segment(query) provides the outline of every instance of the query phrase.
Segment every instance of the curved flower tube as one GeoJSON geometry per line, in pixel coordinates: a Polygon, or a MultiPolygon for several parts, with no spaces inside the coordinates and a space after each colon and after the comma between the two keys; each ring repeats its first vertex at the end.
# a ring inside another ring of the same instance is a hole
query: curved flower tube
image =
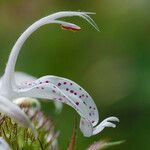
{"type": "Polygon", "coordinates": [[[111,121],[119,121],[119,119],[115,117],[110,117],[102,121],[98,126],[97,124],[99,120],[99,116],[97,108],[91,96],[80,86],[74,82],[68,79],[60,77],[48,75],[37,79],[33,77],[23,73],[16,73],[14,72],[17,59],[21,48],[28,37],[36,30],[43,25],[55,23],[56,24],[60,24],[63,29],[77,31],[81,29],[80,27],[72,23],[67,22],[59,20],[60,18],[65,17],[78,16],[84,19],[90,23],[94,28],[98,30],[98,28],[94,21],[87,15],[94,13],[84,12],[64,11],[62,12],[58,12],[43,18],[37,21],[28,28],[25,31],[18,39],[13,48],[10,54],[8,62],[5,71],[4,75],[1,79],[0,86],[1,89],[0,94],[8,99],[16,99],[22,97],[29,97],[43,99],[49,99],[59,103],[64,103],[74,108],[78,113],[81,117],[80,128],[84,135],[84,136],[89,137],[93,135],[97,134],[102,131],[106,127],[115,127],[115,124],[111,121]]]}

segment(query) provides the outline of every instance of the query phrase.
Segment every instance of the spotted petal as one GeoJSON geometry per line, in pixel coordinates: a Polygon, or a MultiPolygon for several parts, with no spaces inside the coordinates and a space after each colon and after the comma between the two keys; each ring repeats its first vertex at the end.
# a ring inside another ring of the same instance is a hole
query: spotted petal
{"type": "MultiPolygon", "coordinates": [[[[12,85],[15,85],[18,89],[21,85],[21,87],[27,86],[29,84],[30,86],[30,83],[35,81],[37,78],[23,72],[15,72],[14,76],[14,80],[11,82],[15,83],[12,85]]],[[[55,108],[57,113],[60,113],[62,111],[63,105],[62,103],[55,101],[54,102],[55,108]]]]}
{"type": "Polygon", "coordinates": [[[63,78],[54,76],[45,76],[33,82],[24,83],[23,86],[20,86],[19,89],[16,89],[16,96],[23,97],[27,97],[25,96],[31,97],[49,99],[65,103],[71,106],[79,113],[81,117],[85,118],[91,122],[92,126],[94,126],[98,123],[99,117],[96,105],[95,104],[91,97],[84,89],[74,82],[68,79],[63,78]]]}

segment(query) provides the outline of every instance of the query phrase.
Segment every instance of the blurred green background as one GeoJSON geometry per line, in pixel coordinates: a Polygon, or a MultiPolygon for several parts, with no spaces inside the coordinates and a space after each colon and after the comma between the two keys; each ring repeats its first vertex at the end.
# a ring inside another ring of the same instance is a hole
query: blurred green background
{"type": "MultiPolygon", "coordinates": [[[[79,129],[76,149],[83,150],[95,141],[102,139],[109,139],[114,141],[119,140],[127,140],[124,144],[109,149],[112,150],[150,150],[150,1],[148,0],[88,0],[4,0],[0,0],[0,72],[3,73],[9,53],[18,36],[32,23],[38,19],[51,13],[63,10],[76,10],[97,12],[93,17],[100,28],[100,32],[96,31],[84,21],[80,18],[73,18],[65,19],[75,22],[82,27],[81,32],[72,32],[63,30],[57,25],[48,25],[41,28],[30,37],[25,44],[20,54],[16,70],[23,71],[38,77],[48,74],[66,77],[75,81],[85,88],[93,97],[99,109],[100,115],[100,120],[112,115],[119,117],[121,122],[118,125],[116,129],[107,128],[100,134],[91,138],[87,138],[83,137],[79,129]]],[[[61,150],[66,149],[71,136],[73,126],[75,110],[65,105],[62,113],[57,116],[52,102],[45,102],[42,107],[54,120],[56,124],[56,129],[60,131],[59,143],[61,150]]]]}

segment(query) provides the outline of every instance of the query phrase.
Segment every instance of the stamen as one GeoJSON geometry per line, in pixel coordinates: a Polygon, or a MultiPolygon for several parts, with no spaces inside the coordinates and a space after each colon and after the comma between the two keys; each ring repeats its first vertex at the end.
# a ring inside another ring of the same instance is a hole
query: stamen
{"type": "Polygon", "coordinates": [[[81,27],[75,25],[67,24],[61,24],[61,28],[65,30],[76,31],[80,31],[81,29],[81,27]]]}

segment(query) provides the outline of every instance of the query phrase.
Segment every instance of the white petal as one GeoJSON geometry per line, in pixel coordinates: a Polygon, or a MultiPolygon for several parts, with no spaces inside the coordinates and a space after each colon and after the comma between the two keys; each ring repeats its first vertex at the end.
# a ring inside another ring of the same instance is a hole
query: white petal
{"type": "Polygon", "coordinates": [[[89,136],[93,135],[93,127],[90,121],[86,120],[88,119],[81,118],[80,123],[80,129],[85,137],[91,137],[89,136]]]}
{"type": "Polygon", "coordinates": [[[63,78],[54,76],[45,76],[33,82],[29,83],[25,88],[25,86],[18,88],[21,90],[16,89],[16,96],[21,97],[27,96],[29,97],[42,98],[54,100],[56,101],[65,103],[73,107],[81,116],[81,117],[85,118],[90,121],[93,126],[97,124],[99,119],[98,111],[96,106],[92,98],[91,97],[84,89],[74,82],[68,79],[63,78]]]}
{"type": "MultiPolygon", "coordinates": [[[[29,85],[31,85],[29,84],[37,79],[37,78],[28,74],[27,74],[23,72],[15,72],[15,79],[13,81],[15,84],[14,83],[15,87],[13,88],[21,87],[19,86],[26,87],[29,85]]],[[[19,104],[25,101],[27,102],[27,101],[31,103],[32,102],[34,103],[36,101],[38,103],[36,100],[37,99],[33,99],[28,97],[29,98],[25,97],[21,97],[23,98],[16,99],[13,101],[17,104],[19,104]]],[[[55,102],[54,101],[55,108],[58,113],[62,111],[63,105],[64,104],[57,102],[59,103],[55,102]]],[[[36,105],[39,106],[37,109],[39,108],[40,110],[40,106],[39,105],[41,104],[36,105]]]]}
{"type": "MultiPolygon", "coordinates": [[[[22,83],[31,82],[35,80],[36,80],[36,78],[30,75],[23,72],[15,72],[14,75],[14,79],[12,81],[13,86],[18,86],[22,83]]],[[[3,75],[0,79],[0,85],[2,83],[3,77],[3,75]]]]}
{"type": "Polygon", "coordinates": [[[27,127],[31,128],[35,135],[36,135],[34,128],[32,124],[24,112],[15,104],[10,101],[4,97],[0,96],[0,112],[3,113],[13,119],[21,125],[25,127],[27,127]]]}
{"type": "Polygon", "coordinates": [[[1,137],[0,138],[0,150],[11,150],[11,149],[6,141],[1,137]]]}
{"type": "Polygon", "coordinates": [[[114,128],[117,126],[113,123],[111,122],[119,122],[119,119],[116,117],[112,117],[114,116],[110,117],[109,117],[103,120],[100,124],[93,128],[93,135],[100,133],[105,127],[110,127],[114,128]]]}
{"type": "Polygon", "coordinates": [[[32,82],[32,81],[36,80],[36,78],[30,75],[23,72],[15,72],[15,80],[14,78],[15,81],[14,82],[18,85],[19,85],[24,82],[24,83],[28,82],[32,82]]]}

